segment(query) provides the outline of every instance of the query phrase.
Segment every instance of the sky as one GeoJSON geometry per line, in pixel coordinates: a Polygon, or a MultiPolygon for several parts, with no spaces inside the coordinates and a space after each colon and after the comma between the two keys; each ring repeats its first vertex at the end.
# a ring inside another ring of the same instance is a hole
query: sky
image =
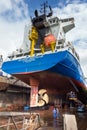
{"type": "MultiPolygon", "coordinates": [[[[30,17],[34,16],[33,12],[35,9],[39,9],[40,5],[45,1],[43,0],[0,0],[0,54],[2,54],[4,58],[5,59],[8,54],[20,47],[23,41],[24,31],[24,26],[30,22],[30,17]]],[[[70,31],[66,34],[66,38],[67,40],[72,42],[74,46],[80,57],[81,66],[85,77],[87,77],[87,0],[48,0],[48,5],[49,3],[52,7],[54,12],[54,15],[56,15],[60,18],[74,17],[75,21],[75,28],[70,31]]]]}

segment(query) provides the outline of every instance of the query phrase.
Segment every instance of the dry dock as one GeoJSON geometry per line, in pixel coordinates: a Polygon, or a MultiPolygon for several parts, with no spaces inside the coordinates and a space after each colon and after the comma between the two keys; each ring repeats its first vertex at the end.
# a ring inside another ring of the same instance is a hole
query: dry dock
{"type": "MultiPolygon", "coordinates": [[[[71,109],[67,108],[69,109],[61,109],[60,111],[60,115],[61,115],[59,119],[55,119],[54,120],[53,115],[52,111],[53,109],[52,105],[49,109],[45,110],[30,110],[26,112],[22,111],[24,110],[19,110],[22,112],[6,112],[5,114],[3,111],[0,115],[0,124],[2,123],[4,126],[5,124],[3,124],[3,122],[2,118],[3,120],[2,116],[5,116],[5,120],[7,116],[10,118],[7,122],[7,126],[8,125],[10,120],[11,125],[14,125],[14,122],[15,118],[14,117],[18,117],[16,118],[17,120],[21,118],[19,117],[22,117],[22,122],[23,122],[21,126],[22,127],[23,127],[23,123],[25,123],[26,125],[26,121],[27,121],[28,124],[28,120],[26,120],[25,120],[26,115],[29,120],[30,114],[31,116],[33,112],[35,115],[35,112],[37,116],[38,114],[40,118],[37,118],[39,119],[37,123],[37,119],[35,124],[36,125],[38,126],[37,130],[71,130],[68,128],[72,128],[72,130],[86,130],[87,128],[87,112],[82,113],[78,113],[75,108],[71,109]],[[68,124],[67,129],[64,129],[64,115],[68,115],[67,122],[69,118],[69,123],[70,124],[66,123],[68,124]],[[12,119],[11,116],[13,116],[13,117],[12,119]],[[11,115],[8,114],[12,113],[11,114],[11,115]],[[75,118],[72,117],[76,116],[75,117],[75,118]],[[76,119],[76,123],[75,121],[76,119]],[[74,127],[73,125],[74,123],[74,127]],[[77,129],[76,127],[77,125],[77,129]],[[37,125],[38,124],[40,125],[37,125]]],[[[16,127],[15,125],[15,129],[5,129],[8,130],[20,130],[16,128],[16,127]]],[[[25,129],[28,130],[32,130],[32,129],[25,129]]],[[[36,130],[34,128],[33,130],[36,130]]],[[[13,128],[12,126],[11,128],[13,128]]]]}
{"type": "Polygon", "coordinates": [[[28,99],[29,101],[29,94],[30,90],[29,85],[26,84],[18,79],[14,77],[10,77],[10,78],[4,76],[0,76],[0,112],[3,111],[12,111],[19,108],[23,107],[23,105],[25,105],[27,101],[28,99]]]}
{"type": "MultiPolygon", "coordinates": [[[[24,110],[24,106],[26,103],[26,98],[29,98],[25,95],[29,96],[29,90],[30,90],[29,86],[28,86],[22,82],[17,79],[9,79],[6,77],[2,77],[1,75],[0,80],[0,112],[3,111],[8,112],[6,116],[4,112],[5,119],[6,117],[10,111],[16,111],[16,112],[19,116],[20,118],[20,112],[22,112],[22,115],[25,111],[24,110]]],[[[52,109],[53,111],[53,106],[50,106],[49,109],[43,110],[45,109],[40,110],[42,109],[37,110],[31,109],[30,108],[27,112],[28,114],[33,112],[34,113],[39,113],[40,115],[40,121],[43,122],[42,125],[41,124],[39,128],[38,126],[38,130],[62,130],[66,130],[66,129],[64,129],[64,116],[63,116],[64,114],[75,115],[77,126],[78,130],[82,130],[87,130],[87,111],[86,111],[82,113],[78,113],[75,108],[71,108],[71,110],[68,106],[68,108],[61,108],[60,111],[60,115],[61,115],[59,119],[57,120],[56,121],[53,117],[52,109]]],[[[8,119],[8,125],[11,120],[12,120],[12,121],[14,125],[14,121],[13,118],[9,118],[11,119],[8,119]]],[[[3,124],[2,116],[0,114],[0,125],[1,123],[3,124]]],[[[6,130],[12,130],[8,126],[6,130]]],[[[26,117],[22,118],[24,122],[25,118],[26,117]]],[[[15,125],[15,130],[17,130],[16,126],[15,125]]],[[[77,130],[77,129],[74,128],[74,130],[77,130]]],[[[0,128],[0,130],[4,130],[2,129],[0,128]]],[[[31,129],[27,129],[25,130],[29,130],[31,129]]],[[[73,122],[71,121],[70,121],[71,123],[73,122]]],[[[70,130],[68,128],[67,130],[70,130]]],[[[12,116],[7,116],[10,117],[12,116]]],[[[23,128],[23,123],[22,126],[23,128]]],[[[73,128],[71,129],[73,130],[73,128]]]]}

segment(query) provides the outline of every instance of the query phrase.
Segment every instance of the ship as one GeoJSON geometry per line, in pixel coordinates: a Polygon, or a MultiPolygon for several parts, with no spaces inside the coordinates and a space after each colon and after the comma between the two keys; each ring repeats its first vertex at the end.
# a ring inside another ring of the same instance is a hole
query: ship
{"type": "Polygon", "coordinates": [[[7,60],[3,61],[2,66],[2,70],[7,73],[16,77],[20,79],[31,86],[38,86],[39,89],[44,89],[48,90],[50,96],[52,99],[53,93],[55,96],[55,92],[56,93],[60,95],[64,95],[64,93],[67,93],[72,90],[78,92],[80,88],[81,89],[86,89],[86,85],[84,76],[80,63],[79,55],[77,53],[73,45],[71,42],[66,40],[66,33],[75,27],[74,19],[73,17],[69,18],[61,19],[56,16],[53,15],[53,11],[50,5],[49,7],[45,1],[43,5],[42,4],[41,12],[38,12],[38,10],[35,10],[34,15],[35,15],[32,19],[31,17],[31,22],[30,24],[25,26],[24,39],[23,43],[20,49],[18,49],[7,57],[7,60]]]}

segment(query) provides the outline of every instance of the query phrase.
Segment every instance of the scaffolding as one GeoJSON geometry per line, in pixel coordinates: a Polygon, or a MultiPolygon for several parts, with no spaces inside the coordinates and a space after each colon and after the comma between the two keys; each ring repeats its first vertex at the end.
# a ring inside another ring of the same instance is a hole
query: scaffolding
{"type": "Polygon", "coordinates": [[[23,112],[0,112],[0,118],[2,122],[1,124],[0,122],[0,130],[33,130],[37,129],[41,126],[40,117],[39,113],[35,113],[23,112]]]}

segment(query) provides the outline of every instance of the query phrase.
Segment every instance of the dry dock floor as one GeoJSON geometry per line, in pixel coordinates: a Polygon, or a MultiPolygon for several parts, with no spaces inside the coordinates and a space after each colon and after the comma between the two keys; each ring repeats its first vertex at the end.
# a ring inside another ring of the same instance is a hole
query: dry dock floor
{"type": "MultiPolygon", "coordinates": [[[[63,127],[63,115],[66,114],[74,114],[76,118],[78,129],[79,130],[87,130],[87,111],[86,111],[83,113],[79,113],[75,110],[77,109],[72,108],[74,109],[68,109],[70,108],[66,109],[60,109],[60,115],[61,115],[59,119],[54,119],[53,116],[53,112],[52,114],[53,108],[53,107],[52,105],[49,109],[45,110],[30,110],[26,112],[33,112],[41,114],[40,115],[41,120],[44,122],[42,126],[37,129],[40,130],[64,130],[63,127]]],[[[3,124],[3,121],[0,116],[0,124],[3,124]]],[[[25,111],[23,110],[19,110],[23,112],[25,111]]]]}
{"type": "Polygon", "coordinates": [[[75,111],[77,110],[73,108],[69,109],[70,108],[66,109],[61,109],[60,112],[61,116],[60,119],[56,120],[54,120],[52,111],[53,109],[53,107],[49,107],[51,108],[47,110],[40,110],[39,112],[42,119],[44,120],[45,124],[44,126],[38,129],[39,130],[64,130],[63,127],[63,114],[74,114],[76,118],[78,130],[87,130],[87,111],[83,112],[83,113],[75,111]]]}

